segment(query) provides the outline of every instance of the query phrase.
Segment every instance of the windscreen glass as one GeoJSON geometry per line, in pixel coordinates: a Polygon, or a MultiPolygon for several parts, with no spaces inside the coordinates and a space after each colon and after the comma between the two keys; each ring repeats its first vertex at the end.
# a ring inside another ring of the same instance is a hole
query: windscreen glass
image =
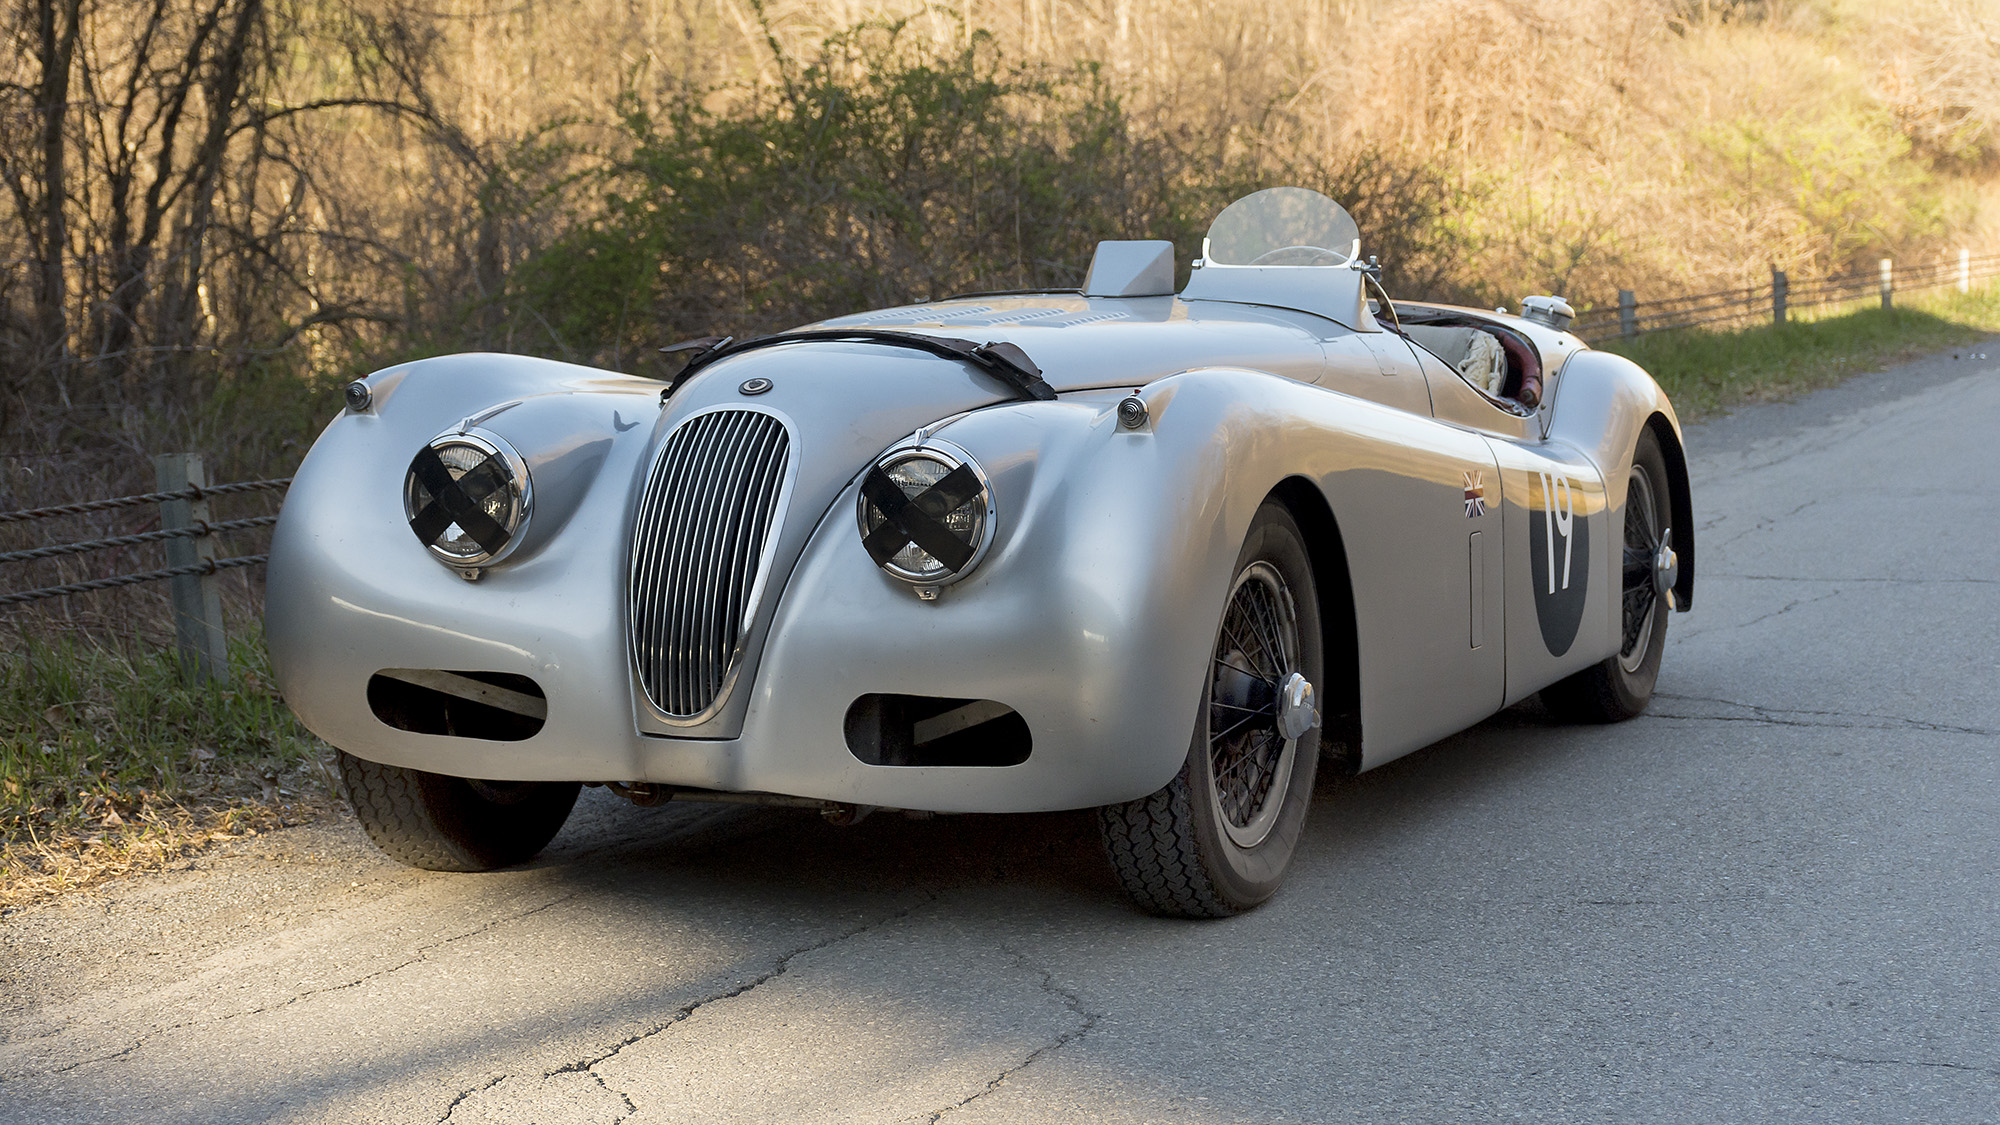
{"type": "Polygon", "coordinates": [[[1211,225],[1204,244],[1203,265],[1244,266],[1344,266],[1358,257],[1359,230],[1353,219],[1338,203],[1313,190],[1290,187],[1266,189],[1240,199],[1224,210],[1211,225]]]}

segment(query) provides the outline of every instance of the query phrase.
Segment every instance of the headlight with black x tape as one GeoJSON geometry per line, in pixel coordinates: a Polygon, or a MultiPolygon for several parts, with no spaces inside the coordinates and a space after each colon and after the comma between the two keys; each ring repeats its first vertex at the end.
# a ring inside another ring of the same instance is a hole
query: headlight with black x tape
{"type": "Polygon", "coordinates": [[[934,598],[939,588],[961,579],[979,564],[992,540],[996,521],[990,484],[969,454],[955,445],[930,439],[893,448],[868,469],[861,483],[858,516],[863,545],[873,560],[889,574],[915,586],[920,597],[934,598]]]}
{"type": "Polygon", "coordinates": [[[532,509],[532,489],[525,460],[501,438],[486,431],[476,429],[439,435],[418,451],[407,472],[403,500],[410,528],[435,558],[470,579],[478,577],[479,569],[502,561],[518,545],[532,509]]]}

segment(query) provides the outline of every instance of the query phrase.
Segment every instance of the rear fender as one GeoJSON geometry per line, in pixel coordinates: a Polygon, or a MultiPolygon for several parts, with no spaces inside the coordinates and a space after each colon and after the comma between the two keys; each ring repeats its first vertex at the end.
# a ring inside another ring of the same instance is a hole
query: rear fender
{"type": "MultiPolygon", "coordinates": [[[[1695,551],[1693,509],[1682,430],[1670,401],[1650,375],[1632,361],[1609,352],[1588,350],[1575,355],[1565,365],[1561,389],[1551,421],[1549,438],[1577,449],[1597,466],[1606,486],[1606,502],[1613,516],[1612,527],[1621,527],[1630,466],[1641,433],[1650,429],[1657,437],[1666,463],[1676,519],[1672,538],[1682,566],[1675,590],[1677,606],[1685,611],[1693,601],[1695,551]]],[[[1597,577],[1612,589],[1620,588],[1622,561],[1617,552],[1604,552],[1597,577]]],[[[1606,643],[1615,649],[1616,621],[1606,623],[1606,643]]]]}

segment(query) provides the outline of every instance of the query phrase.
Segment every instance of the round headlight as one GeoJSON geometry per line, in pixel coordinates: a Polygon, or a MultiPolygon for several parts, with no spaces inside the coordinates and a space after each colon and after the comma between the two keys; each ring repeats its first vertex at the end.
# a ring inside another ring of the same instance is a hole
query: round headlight
{"type": "Polygon", "coordinates": [[[483,430],[442,434],[417,452],[406,474],[403,503],[412,531],[438,561],[459,569],[482,567],[500,561],[517,545],[531,509],[532,494],[525,461],[506,442],[483,430]]]}
{"type": "Polygon", "coordinates": [[[882,456],[863,478],[859,500],[859,525],[864,547],[875,562],[891,575],[921,587],[936,587],[958,580],[976,566],[990,544],[995,522],[991,490],[983,473],[962,449],[932,440],[919,447],[899,447],[882,456]]]}

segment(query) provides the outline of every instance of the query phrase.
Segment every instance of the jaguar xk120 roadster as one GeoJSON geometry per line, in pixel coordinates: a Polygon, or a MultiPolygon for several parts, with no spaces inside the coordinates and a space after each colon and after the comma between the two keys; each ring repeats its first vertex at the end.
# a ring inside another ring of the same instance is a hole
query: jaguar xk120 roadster
{"type": "Polygon", "coordinates": [[[1218,216],[1180,292],[1170,242],[1103,242],[1079,290],[963,296],[837,318],[772,336],[690,341],[672,383],[519,356],[468,353],[403,364],[359,380],[298,471],[274,535],[266,632],[283,694],[308,727],[338,748],[347,794],[371,838],[392,857],[426,868],[473,871],[526,861],[555,836],[586,783],[646,804],[690,798],[811,806],[842,822],[879,810],[998,813],[1097,808],[1111,866],[1140,905],[1165,915],[1223,916],[1255,906],[1279,888],[1304,827],[1318,768],[1358,771],[1395,759],[1536,693],[1559,718],[1611,722],[1642,711],[1654,687],[1670,612],[1690,606],[1694,576],[1688,479],[1675,411],[1646,372],[1565,332],[1572,312],[1560,297],[1528,297],[1517,315],[1389,300],[1348,213],[1317,192],[1280,187],[1243,198],[1218,216]]]}

